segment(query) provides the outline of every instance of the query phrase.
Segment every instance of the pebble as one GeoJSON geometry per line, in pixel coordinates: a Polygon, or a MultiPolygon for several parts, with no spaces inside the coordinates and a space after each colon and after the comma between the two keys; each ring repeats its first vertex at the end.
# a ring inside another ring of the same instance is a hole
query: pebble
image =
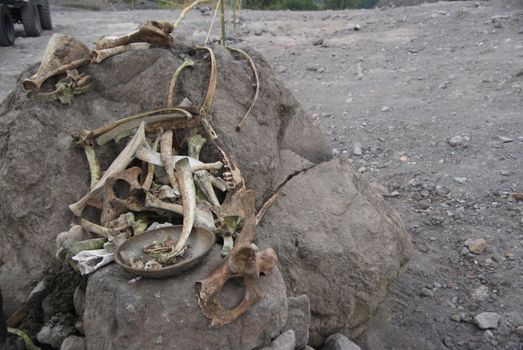
{"type": "Polygon", "coordinates": [[[475,254],[480,254],[485,250],[487,245],[485,240],[483,239],[468,239],[465,243],[469,251],[475,254]]]}
{"type": "Polygon", "coordinates": [[[354,31],[359,31],[361,28],[362,27],[358,24],[355,24],[353,28],[354,31]]]}
{"type": "Polygon", "coordinates": [[[467,178],[465,177],[453,177],[453,179],[456,183],[461,184],[465,184],[467,182],[467,178]]]}
{"type": "Polygon", "coordinates": [[[439,185],[438,184],[435,188],[435,191],[437,195],[441,196],[445,196],[449,194],[450,192],[451,191],[447,188],[443,186],[439,185]]]}
{"type": "Polygon", "coordinates": [[[492,312],[482,312],[474,317],[474,321],[476,324],[480,329],[496,329],[498,326],[500,318],[500,315],[496,313],[492,312]]]}
{"type": "Polygon", "coordinates": [[[476,301],[485,301],[489,296],[489,290],[487,286],[483,285],[474,290],[472,293],[472,299],[476,301]]]}
{"type": "Polygon", "coordinates": [[[508,170],[500,170],[500,174],[503,176],[508,176],[512,175],[512,172],[508,170]]]}
{"type": "Polygon", "coordinates": [[[397,191],[392,191],[389,195],[389,197],[397,197],[401,194],[397,191]]]}
{"type": "Polygon", "coordinates": [[[461,322],[461,315],[459,314],[452,314],[450,317],[451,320],[455,322],[461,322]]]}
{"type": "Polygon", "coordinates": [[[315,46],[319,46],[323,44],[324,43],[324,39],[322,38],[318,38],[316,39],[311,43],[315,46]]]}
{"type": "Polygon", "coordinates": [[[515,332],[521,336],[523,336],[523,325],[519,326],[515,329],[515,332]]]}
{"type": "Polygon", "coordinates": [[[363,152],[361,143],[357,142],[355,142],[353,146],[353,152],[352,150],[353,155],[357,156],[361,156],[363,152]]]}
{"type": "Polygon", "coordinates": [[[423,297],[428,297],[432,298],[434,295],[433,291],[430,289],[424,287],[424,288],[421,289],[420,294],[423,297]]]}
{"type": "Polygon", "coordinates": [[[386,112],[390,110],[390,107],[388,106],[383,106],[381,109],[382,112],[386,112]]]}
{"type": "Polygon", "coordinates": [[[468,146],[468,145],[470,141],[470,136],[466,135],[456,135],[451,137],[447,140],[447,142],[448,144],[453,147],[462,146],[468,146]]]}
{"type": "Polygon", "coordinates": [[[498,140],[503,142],[504,143],[510,143],[514,141],[514,139],[507,137],[503,136],[499,136],[498,139],[498,140]]]}
{"type": "Polygon", "coordinates": [[[367,171],[367,168],[363,166],[364,167],[361,167],[357,170],[361,173],[363,173],[367,171]]]}

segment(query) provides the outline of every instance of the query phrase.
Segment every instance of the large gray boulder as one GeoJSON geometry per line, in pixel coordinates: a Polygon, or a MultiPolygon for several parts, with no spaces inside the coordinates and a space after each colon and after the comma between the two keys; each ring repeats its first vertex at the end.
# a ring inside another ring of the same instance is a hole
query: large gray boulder
{"type": "Polygon", "coordinates": [[[280,258],[282,272],[290,295],[306,294],[310,298],[311,320],[309,345],[319,346],[330,333],[341,332],[352,337],[357,336],[372,313],[385,296],[388,283],[398,276],[402,266],[407,261],[411,248],[410,238],[399,217],[385,202],[370,183],[359,174],[346,160],[334,159],[311,168],[292,177],[280,190],[285,193],[269,211],[258,227],[257,240],[260,245],[269,245],[275,248],[280,258]]]}
{"type": "MultiPolygon", "coordinates": [[[[121,349],[152,349],[159,348],[175,350],[229,349],[251,349],[268,345],[280,332],[287,320],[287,301],[285,284],[277,267],[269,275],[260,277],[260,289],[263,295],[262,299],[237,320],[225,326],[210,328],[210,322],[199,309],[193,289],[193,283],[208,276],[216,266],[222,262],[219,247],[215,246],[208,257],[196,268],[177,277],[161,280],[152,280],[144,279],[129,285],[129,280],[135,277],[123,271],[120,267],[113,265],[102,269],[94,274],[89,280],[86,292],[86,300],[83,320],[88,349],[116,350],[121,349]]],[[[222,295],[227,298],[227,305],[232,305],[241,299],[243,290],[236,285],[228,284],[222,295]]]]}
{"type": "MultiPolygon", "coordinates": [[[[71,106],[61,105],[57,102],[44,102],[30,99],[20,87],[9,95],[0,107],[0,191],[2,198],[0,209],[0,257],[5,263],[0,269],[0,284],[3,289],[7,315],[24,301],[34,282],[38,281],[54,254],[54,241],[57,234],[67,229],[74,219],[66,206],[76,201],[89,190],[89,173],[83,150],[73,145],[71,136],[83,129],[93,129],[113,120],[166,106],[168,86],[172,75],[185,58],[190,56],[196,63],[194,67],[183,71],[178,78],[175,102],[188,98],[197,106],[201,105],[207,90],[210,71],[210,60],[207,51],[194,49],[177,39],[177,47],[171,50],[155,49],[125,53],[106,60],[101,65],[90,65],[82,69],[93,78],[95,85],[93,91],[75,97],[71,106]]],[[[259,100],[240,133],[234,129],[252,102],[254,77],[250,66],[244,58],[234,56],[223,47],[215,47],[218,66],[218,82],[212,112],[214,126],[226,149],[238,161],[249,188],[256,190],[258,207],[281,182],[281,150],[289,150],[313,164],[331,158],[330,148],[321,130],[312,121],[258,53],[249,50],[257,65],[261,86],[259,100]]],[[[110,145],[105,152],[114,154],[122,145],[110,145]]],[[[36,69],[36,65],[23,74],[21,78],[31,75],[36,69]]],[[[103,167],[109,166],[106,158],[102,162],[103,167]]],[[[285,172],[294,171],[286,167],[285,172]]]]}

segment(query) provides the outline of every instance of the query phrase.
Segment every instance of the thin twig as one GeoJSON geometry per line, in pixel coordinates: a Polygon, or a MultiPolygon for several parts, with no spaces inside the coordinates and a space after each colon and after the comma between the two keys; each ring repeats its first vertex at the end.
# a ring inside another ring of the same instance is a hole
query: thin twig
{"type": "Polygon", "coordinates": [[[250,56],[243,50],[238,48],[226,47],[230,50],[239,53],[245,57],[249,62],[254,74],[256,84],[254,97],[247,111],[241,120],[236,127],[236,131],[240,131],[258,99],[260,87],[259,77],[256,66],[254,62],[250,56]]]}
{"type": "Polygon", "coordinates": [[[211,62],[211,72],[208,87],[207,94],[202,105],[200,109],[200,113],[204,116],[208,114],[211,107],[216,89],[217,81],[217,69],[216,58],[214,52],[210,47],[206,46],[202,46],[198,48],[207,50],[210,54],[211,62]]]}
{"type": "Polygon", "coordinates": [[[189,11],[197,5],[206,0],[196,0],[182,10],[178,18],[174,24],[173,27],[173,33],[182,21],[186,16],[189,11]]]}
{"type": "Polygon", "coordinates": [[[259,223],[265,215],[269,208],[281,197],[285,195],[283,192],[277,191],[279,192],[274,193],[262,206],[256,215],[256,225],[260,224],[259,223]]]}
{"type": "Polygon", "coordinates": [[[220,8],[221,16],[220,20],[221,24],[221,42],[222,46],[226,47],[227,45],[227,41],[225,27],[225,0],[222,0],[220,3],[220,8]]]}

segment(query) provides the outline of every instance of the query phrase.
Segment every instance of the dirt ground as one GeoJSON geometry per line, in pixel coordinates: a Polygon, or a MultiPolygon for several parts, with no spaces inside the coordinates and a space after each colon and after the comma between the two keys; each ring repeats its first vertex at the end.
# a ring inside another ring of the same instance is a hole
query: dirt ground
{"type": "MultiPolygon", "coordinates": [[[[272,12],[244,11],[233,39],[240,45],[248,44],[262,52],[291,90],[328,134],[334,153],[351,159],[357,168],[382,184],[392,206],[400,212],[411,233],[417,251],[407,269],[390,289],[390,296],[368,331],[356,341],[366,349],[523,349],[523,202],[515,199],[512,193],[523,192],[523,1],[486,1],[442,2],[402,8],[327,12],[272,12]],[[473,319],[483,312],[495,312],[500,318],[489,330],[481,329],[473,319]],[[486,240],[486,250],[480,254],[472,254],[466,247],[466,239],[486,240]]],[[[92,12],[54,8],[55,32],[72,34],[90,45],[101,35],[124,33],[146,19],[176,19],[178,13],[169,11],[92,12]]],[[[18,37],[14,48],[0,48],[0,100],[15,86],[18,74],[29,65],[38,61],[52,32],[46,32],[39,38],[18,37]]],[[[188,16],[178,33],[203,42],[211,17],[196,11],[188,16]]]]}

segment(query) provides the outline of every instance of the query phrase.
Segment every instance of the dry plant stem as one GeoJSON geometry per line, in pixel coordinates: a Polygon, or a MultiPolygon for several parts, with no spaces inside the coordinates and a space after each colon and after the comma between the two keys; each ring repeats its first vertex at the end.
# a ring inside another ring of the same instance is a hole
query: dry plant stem
{"type": "Polygon", "coordinates": [[[176,178],[174,174],[174,164],[172,160],[172,153],[173,131],[171,130],[166,130],[161,134],[160,141],[160,157],[167,174],[168,174],[169,178],[172,188],[176,188],[178,186],[176,178]]]}
{"type": "Polygon", "coordinates": [[[206,116],[209,112],[212,105],[213,99],[215,94],[217,82],[217,67],[216,58],[214,52],[210,47],[206,46],[198,47],[198,48],[207,50],[209,52],[211,61],[211,72],[206,96],[202,105],[200,109],[200,114],[206,116]]]}
{"type": "Polygon", "coordinates": [[[152,45],[149,43],[130,43],[132,44],[123,45],[110,48],[97,50],[92,51],[91,56],[91,63],[100,63],[106,59],[113,56],[129,51],[144,50],[149,49],[152,45]]]}
{"type": "MultiPolygon", "coordinates": [[[[190,163],[190,168],[193,173],[200,170],[218,170],[223,167],[223,163],[219,161],[212,163],[204,163],[198,160],[185,156],[172,156],[172,161],[175,163],[182,159],[189,159],[190,163]]],[[[163,166],[160,154],[144,147],[141,147],[136,153],[136,157],[141,160],[145,162],[152,163],[158,166],[163,166]]]]}
{"type": "Polygon", "coordinates": [[[101,178],[91,191],[77,202],[70,205],[69,208],[75,216],[81,216],[82,212],[90,198],[98,194],[103,188],[107,179],[111,176],[125,169],[135,157],[136,151],[142,146],[145,141],[145,122],[142,122],[139,127],[135,135],[109,167],[101,178]]]}
{"type": "Polygon", "coordinates": [[[85,152],[89,167],[90,171],[90,179],[91,183],[90,188],[93,189],[100,178],[101,174],[101,167],[94,148],[92,145],[82,142],[82,146],[85,152]]]}
{"type": "Polygon", "coordinates": [[[80,223],[82,227],[85,231],[93,233],[102,238],[109,238],[109,237],[114,235],[115,234],[114,229],[104,227],[93,223],[87,220],[83,219],[82,218],[80,223]]]}
{"type": "Polygon", "coordinates": [[[262,206],[256,215],[256,225],[258,225],[268,210],[278,199],[284,195],[284,193],[279,191],[275,193],[262,205],[262,206]]]}
{"type": "MultiPolygon", "coordinates": [[[[142,187],[146,192],[149,191],[150,187],[151,187],[154,175],[154,171],[155,165],[152,163],[147,163],[147,174],[145,179],[142,185],[142,187]]],[[[163,130],[161,130],[154,142],[152,149],[152,151],[156,152],[158,148],[159,143],[163,130]]]]}
{"type": "MultiPolygon", "coordinates": [[[[163,210],[171,212],[178,214],[183,215],[183,206],[178,204],[170,203],[162,201],[156,197],[149,193],[146,193],[146,206],[147,208],[163,210]]],[[[194,225],[196,227],[207,230],[211,232],[215,232],[216,228],[214,223],[214,219],[211,213],[205,208],[201,206],[197,205],[196,210],[194,225]]]]}
{"type": "Polygon", "coordinates": [[[173,25],[173,31],[176,30],[186,16],[188,12],[194,8],[197,5],[202,2],[207,1],[205,0],[196,0],[184,8],[181,12],[178,18],[174,24],[173,25]]]}
{"type": "Polygon", "coordinates": [[[210,36],[212,32],[217,14],[219,8],[222,0],[219,0],[214,11],[213,17],[211,23],[205,40],[204,45],[206,45],[208,44],[210,40],[210,36]]]}
{"type": "Polygon", "coordinates": [[[192,114],[185,109],[177,108],[163,108],[161,109],[155,110],[123,118],[105,125],[102,127],[92,130],[85,130],[80,133],[80,138],[82,139],[97,138],[104,134],[108,133],[118,126],[128,123],[132,121],[138,121],[137,127],[141,121],[147,121],[149,125],[152,118],[153,120],[155,117],[169,115],[173,118],[178,119],[176,118],[184,119],[185,116],[185,121],[194,119],[192,114]]]}
{"type": "Polygon", "coordinates": [[[35,345],[32,341],[30,337],[24,332],[15,328],[7,327],[7,332],[19,336],[24,341],[25,345],[28,350],[41,350],[41,348],[35,345]]]}
{"type": "Polygon", "coordinates": [[[239,53],[245,57],[248,60],[254,75],[256,84],[255,89],[255,93],[252,101],[247,111],[235,129],[239,132],[244,125],[247,118],[251,112],[258,99],[259,96],[260,84],[258,72],[255,64],[251,57],[243,50],[238,48],[226,47],[231,51],[239,53]]]}
{"type": "Polygon", "coordinates": [[[160,127],[165,126],[165,129],[172,129],[191,126],[199,124],[198,120],[190,115],[190,117],[185,113],[173,112],[175,113],[170,113],[158,115],[150,115],[146,118],[132,120],[118,126],[96,138],[96,143],[99,145],[103,145],[116,138],[123,133],[130,131],[139,126],[141,122],[145,120],[147,123],[147,131],[155,130],[155,125],[159,125],[160,127]],[[174,124],[176,127],[172,128],[168,127],[170,123],[174,124]]]}
{"type": "Polygon", "coordinates": [[[225,0],[224,0],[220,2],[220,13],[221,33],[221,42],[222,46],[226,47],[227,45],[227,41],[225,27],[225,0]]]}
{"type": "Polygon", "coordinates": [[[184,68],[194,66],[194,61],[189,58],[188,58],[184,60],[184,61],[176,70],[173,75],[170,83],[167,102],[167,107],[171,109],[174,105],[174,92],[178,75],[179,75],[184,68]]]}

